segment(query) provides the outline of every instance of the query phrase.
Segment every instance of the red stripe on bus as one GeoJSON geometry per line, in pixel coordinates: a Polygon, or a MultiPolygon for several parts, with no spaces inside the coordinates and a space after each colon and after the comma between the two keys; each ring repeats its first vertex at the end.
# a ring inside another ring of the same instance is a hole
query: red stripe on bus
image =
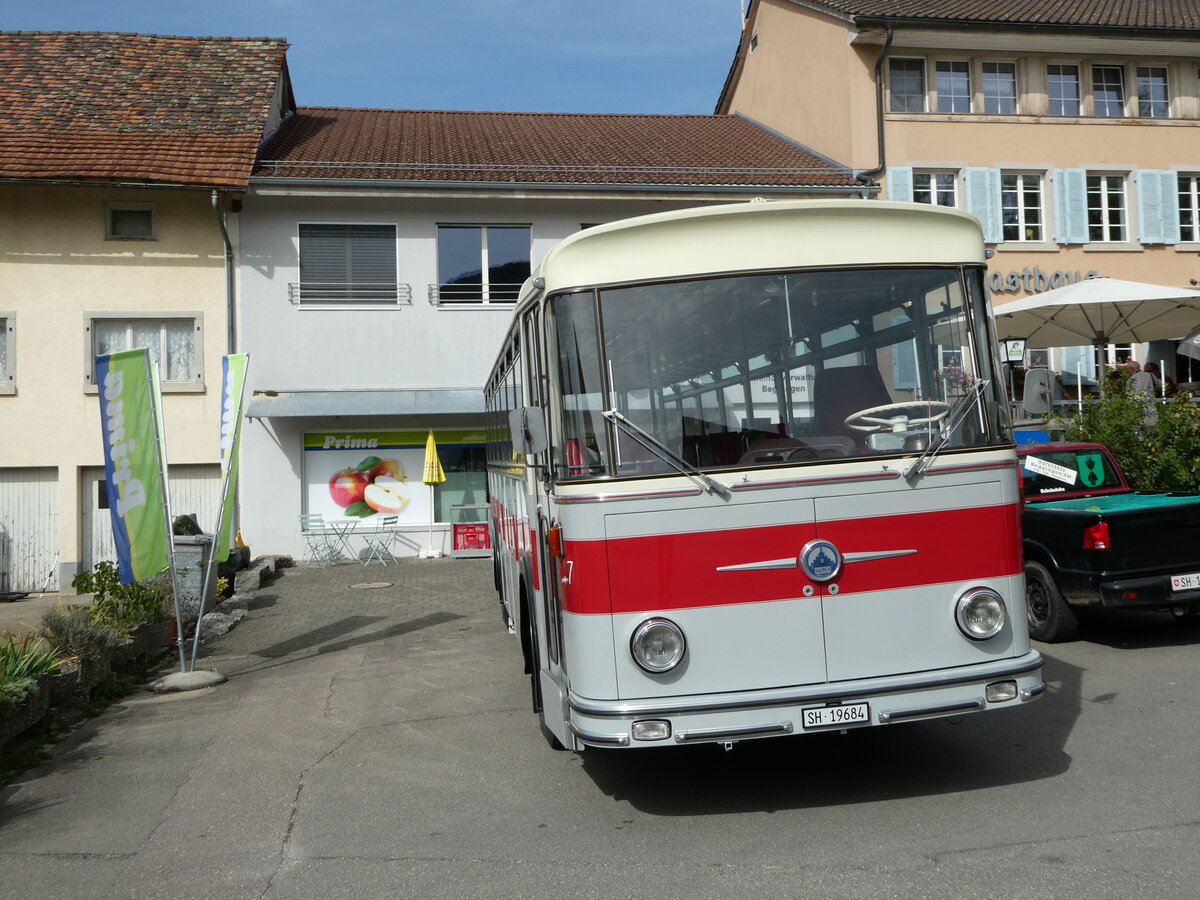
{"type": "Polygon", "coordinates": [[[842,594],[1016,575],[1021,571],[1019,509],[1011,505],[852,519],[742,529],[589,541],[567,541],[562,608],[577,614],[607,614],[654,611],[772,601],[799,597],[806,584],[822,590],[798,567],[720,572],[716,568],[774,560],[795,559],[806,542],[818,536],[833,542],[842,553],[915,550],[915,554],[847,563],[834,581],[842,594]]]}

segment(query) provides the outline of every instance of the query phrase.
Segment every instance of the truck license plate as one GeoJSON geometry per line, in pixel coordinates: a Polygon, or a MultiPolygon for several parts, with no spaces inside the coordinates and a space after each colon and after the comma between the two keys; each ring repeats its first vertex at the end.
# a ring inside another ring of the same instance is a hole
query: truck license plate
{"type": "Polygon", "coordinates": [[[833,727],[844,727],[848,725],[863,724],[869,722],[870,714],[869,705],[866,701],[832,706],[806,708],[802,710],[802,728],[807,729],[813,729],[833,727]]]}
{"type": "Polygon", "coordinates": [[[1200,589],[1200,573],[1187,573],[1189,574],[1176,575],[1171,577],[1172,587],[1173,591],[1182,591],[1200,589]]]}

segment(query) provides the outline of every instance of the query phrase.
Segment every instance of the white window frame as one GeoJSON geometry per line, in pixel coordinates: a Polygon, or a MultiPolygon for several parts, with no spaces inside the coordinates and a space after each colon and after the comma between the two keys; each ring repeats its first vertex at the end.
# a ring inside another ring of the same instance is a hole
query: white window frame
{"type": "Polygon", "coordinates": [[[1178,195],[1180,199],[1179,208],[1180,243],[1193,244],[1200,244],[1200,172],[1190,172],[1183,171],[1176,173],[1178,181],[1182,183],[1177,189],[1178,195]],[[1192,221],[1190,225],[1184,225],[1184,212],[1190,212],[1192,221]],[[1189,208],[1185,210],[1183,199],[1186,195],[1189,208]]]}
{"type": "Polygon", "coordinates": [[[956,170],[914,169],[912,173],[912,201],[937,206],[953,208],[961,208],[960,173],[956,170]],[[949,205],[939,201],[941,197],[947,189],[945,185],[947,179],[953,202],[949,205]],[[918,199],[918,192],[926,192],[930,195],[928,200],[918,199]],[[929,183],[925,186],[918,186],[918,179],[928,179],[929,183]]]}
{"type": "Polygon", "coordinates": [[[1008,243],[1033,244],[1045,244],[1048,239],[1046,181],[1045,172],[1002,168],[1000,172],[1001,185],[1000,196],[1002,223],[1001,223],[1003,242],[1008,243]],[[1005,178],[1018,178],[1017,192],[1018,196],[1016,226],[1019,237],[1009,238],[1003,233],[1009,228],[1013,226],[1003,221],[1004,210],[1005,178]],[[1023,183],[1028,177],[1037,179],[1038,214],[1039,222],[1035,224],[1039,231],[1039,236],[1035,238],[1025,237],[1026,229],[1031,226],[1027,219],[1028,208],[1023,202],[1025,190],[1023,183]]]}
{"type": "Polygon", "coordinates": [[[888,95],[887,112],[895,114],[906,114],[925,113],[930,110],[930,85],[928,67],[928,62],[924,56],[894,56],[889,60],[888,77],[888,95]],[[922,108],[918,110],[893,110],[892,105],[893,99],[892,74],[891,63],[900,61],[917,62],[921,65],[922,108]]]}
{"type": "Polygon", "coordinates": [[[934,77],[932,83],[928,85],[930,96],[927,108],[941,115],[969,115],[975,112],[975,68],[971,59],[953,58],[937,58],[933,60],[934,77]],[[967,110],[944,110],[940,108],[941,97],[938,88],[938,70],[941,65],[955,66],[960,65],[966,65],[967,89],[966,94],[967,110]]]}
{"type": "Polygon", "coordinates": [[[106,202],[104,206],[105,228],[105,241],[154,241],[158,240],[157,229],[157,215],[155,203],[119,202],[106,202]],[[117,235],[113,229],[113,213],[122,211],[142,211],[150,213],[150,233],[146,235],[117,235]]]}
{"type": "Polygon", "coordinates": [[[1087,69],[1089,74],[1088,89],[1088,96],[1090,103],[1090,112],[1092,117],[1101,118],[1123,118],[1129,116],[1130,93],[1128,87],[1128,76],[1125,63],[1121,62],[1092,61],[1087,63],[1087,69]],[[1116,71],[1120,73],[1120,87],[1121,91],[1120,112],[1115,115],[1102,114],[1097,110],[1096,89],[1096,69],[1107,69],[1116,71]]]}
{"type": "Polygon", "coordinates": [[[1164,63],[1158,64],[1139,64],[1134,66],[1134,77],[1136,112],[1138,118],[1168,119],[1172,117],[1172,105],[1171,72],[1170,67],[1164,63]],[[1142,70],[1161,70],[1163,74],[1163,85],[1166,91],[1166,111],[1164,115],[1142,115],[1142,70]]]}
{"type": "Polygon", "coordinates": [[[16,314],[14,310],[0,310],[0,340],[5,346],[5,369],[0,371],[0,395],[11,395],[16,393],[16,326],[15,322],[16,314]]]}
{"type": "Polygon", "coordinates": [[[1118,171],[1089,168],[1085,170],[1084,197],[1087,216],[1088,244],[1108,246],[1119,245],[1128,245],[1133,239],[1132,205],[1129,187],[1130,173],[1126,171],[1118,171]],[[1101,202],[1099,208],[1104,220],[1100,226],[1104,231],[1106,236],[1099,239],[1092,236],[1091,212],[1096,208],[1092,204],[1092,192],[1088,183],[1094,177],[1120,179],[1123,208],[1122,236],[1118,238],[1107,237],[1108,232],[1114,227],[1111,222],[1111,209],[1108,202],[1109,190],[1107,186],[1100,192],[1101,202]]]}
{"type": "Polygon", "coordinates": [[[1079,60],[1046,60],[1042,76],[1046,79],[1046,109],[1048,115],[1057,118],[1063,118],[1078,117],[1084,115],[1087,93],[1082,80],[1083,62],[1079,60]],[[1054,112],[1051,106],[1053,100],[1050,96],[1050,74],[1048,69],[1052,66],[1075,68],[1076,103],[1078,107],[1074,113],[1062,112],[1054,112]]]}
{"type": "MultiPolygon", "coordinates": [[[[84,317],[85,339],[85,393],[97,393],[95,374],[96,323],[103,321],[155,321],[161,323],[187,321],[192,323],[193,333],[193,358],[197,371],[192,379],[168,381],[160,366],[161,390],[165,393],[194,393],[203,392],[205,388],[203,376],[204,364],[203,329],[203,311],[122,311],[95,311],[86,313],[84,317]]],[[[164,351],[160,345],[160,354],[164,351]]]]}
{"type": "Polygon", "coordinates": [[[987,115],[1021,115],[1021,102],[1020,67],[1016,60],[997,58],[986,58],[979,61],[979,71],[978,78],[980,101],[980,111],[987,115]],[[992,112],[987,109],[988,99],[986,91],[985,67],[989,65],[1012,67],[1012,77],[1013,93],[1011,98],[1013,107],[1011,112],[992,112]]]}
{"type": "Polygon", "coordinates": [[[490,267],[488,229],[525,229],[528,233],[528,260],[530,271],[533,272],[533,223],[503,222],[482,223],[474,222],[439,222],[435,224],[436,271],[441,278],[442,250],[441,229],[478,229],[480,233],[480,273],[479,298],[459,298],[453,296],[453,291],[447,291],[448,296],[442,297],[443,288],[453,286],[439,283],[430,286],[430,299],[434,306],[450,308],[490,308],[511,309],[519,300],[520,283],[514,289],[512,284],[493,284],[489,277],[490,267]],[[502,289],[499,293],[507,294],[511,292],[511,296],[492,297],[493,290],[502,289]]]}

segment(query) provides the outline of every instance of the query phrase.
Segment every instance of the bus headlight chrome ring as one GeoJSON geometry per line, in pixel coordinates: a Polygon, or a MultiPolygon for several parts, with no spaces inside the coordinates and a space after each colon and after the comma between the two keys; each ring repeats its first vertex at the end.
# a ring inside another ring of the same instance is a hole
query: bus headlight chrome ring
{"type": "Polygon", "coordinates": [[[995,591],[989,588],[972,588],[959,597],[955,606],[955,614],[957,625],[964,635],[973,640],[985,640],[993,637],[1002,630],[1007,616],[1005,604],[1001,596],[995,591]]]}
{"type": "Polygon", "coordinates": [[[667,672],[676,667],[683,658],[686,650],[686,639],[681,629],[673,622],[664,618],[651,618],[640,623],[634,631],[630,643],[631,655],[639,667],[648,672],[656,674],[667,672]]]}

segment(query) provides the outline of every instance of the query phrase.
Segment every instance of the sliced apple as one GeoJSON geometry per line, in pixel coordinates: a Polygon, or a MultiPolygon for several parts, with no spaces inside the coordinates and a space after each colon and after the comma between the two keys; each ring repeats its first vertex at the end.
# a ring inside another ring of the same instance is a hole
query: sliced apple
{"type": "Polygon", "coordinates": [[[402,511],[409,503],[409,499],[404,493],[404,483],[394,477],[386,475],[381,475],[372,483],[365,487],[363,500],[373,509],[380,513],[389,514],[396,514],[402,511]]]}

